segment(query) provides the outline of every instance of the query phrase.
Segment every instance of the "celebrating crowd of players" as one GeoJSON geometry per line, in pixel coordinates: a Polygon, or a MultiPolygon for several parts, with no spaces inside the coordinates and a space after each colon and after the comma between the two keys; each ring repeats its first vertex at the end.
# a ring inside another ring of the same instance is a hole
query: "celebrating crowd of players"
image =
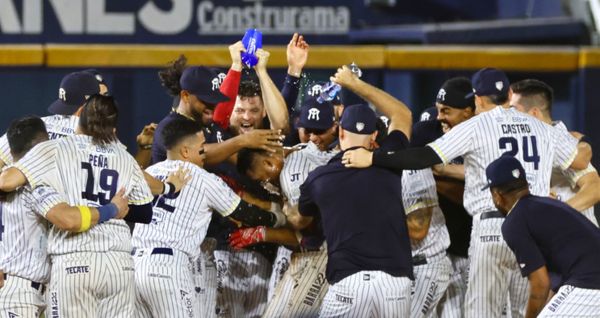
{"type": "Polygon", "coordinates": [[[173,98],[172,109],[158,124],[148,124],[137,138],[138,147],[134,158],[117,138],[118,105],[96,69],[67,74],[59,86],[59,99],[49,106],[50,116],[16,118],[0,140],[2,210],[0,253],[0,315],[6,317],[93,317],[537,317],[598,317],[600,302],[600,230],[592,207],[600,200],[600,178],[590,162],[592,152],[585,135],[568,131],[564,124],[551,118],[553,90],[541,81],[530,79],[511,84],[501,70],[486,68],[475,73],[471,80],[460,77],[448,79],[436,95],[436,107],[426,111],[415,125],[409,108],[391,95],[363,81],[348,66],[341,66],[329,80],[364,99],[365,104],[343,106],[339,97],[323,100],[321,93],[326,84],[311,81],[302,71],[308,60],[309,46],[301,35],[294,34],[287,48],[288,71],[281,91],[267,73],[269,53],[259,48],[256,53],[259,62],[250,70],[244,68],[240,54],[245,49],[241,41],[229,46],[232,64],[226,75],[208,67],[187,65],[183,55],[159,73],[161,83],[173,98]]]}

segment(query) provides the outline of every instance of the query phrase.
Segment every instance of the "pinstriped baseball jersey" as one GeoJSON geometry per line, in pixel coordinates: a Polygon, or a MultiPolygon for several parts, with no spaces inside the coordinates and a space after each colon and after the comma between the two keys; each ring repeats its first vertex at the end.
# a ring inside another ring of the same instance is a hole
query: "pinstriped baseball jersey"
{"type": "MultiPolygon", "coordinates": [[[[35,146],[21,159],[13,165],[24,173],[32,187],[42,184],[48,184],[64,195],[69,205],[78,205],[97,206],[107,204],[120,188],[125,188],[131,205],[141,205],[150,203],[153,198],[142,172],[135,160],[118,141],[104,146],[94,145],[90,136],[84,135],[74,135],[54,140],[46,141],[35,146]]],[[[124,220],[112,219],[104,223],[95,226],[86,232],[74,234],[51,228],[49,236],[49,254],[62,254],[74,252],[131,251],[131,244],[129,228],[124,220]]]]}
{"type": "MultiPolygon", "coordinates": [[[[75,134],[75,130],[78,126],[79,118],[78,116],[52,115],[40,118],[44,121],[49,137],[51,140],[75,134]]],[[[0,139],[0,159],[7,165],[12,164],[13,160],[7,138],[5,133],[0,139]]]]}
{"type": "Polygon", "coordinates": [[[296,205],[300,196],[300,185],[304,183],[309,173],[317,167],[325,165],[338,151],[320,151],[314,143],[308,142],[305,148],[290,154],[286,159],[280,175],[280,182],[283,193],[288,201],[292,205],[296,205]]]}
{"type": "Polygon", "coordinates": [[[200,247],[206,233],[212,214],[213,209],[225,217],[232,213],[239,204],[240,199],[220,178],[192,163],[176,160],[166,160],[149,167],[146,171],[154,177],[161,180],[165,179],[168,174],[177,170],[179,166],[190,171],[191,179],[181,191],[172,197],[160,196],[155,200],[153,210],[153,218],[151,224],[136,224],[133,235],[133,246],[138,247],[170,247],[185,253],[190,257],[198,256],[201,252],[200,247]]]}
{"type": "Polygon", "coordinates": [[[459,156],[464,156],[465,178],[464,207],[472,216],[482,212],[496,210],[491,198],[490,191],[481,191],[486,184],[485,169],[487,165],[504,153],[512,154],[520,161],[525,169],[532,194],[547,196],[549,192],[550,180],[552,167],[557,167],[563,170],[567,169],[573,161],[577,152],[576,148],[577,140],[558,133],[553,127],[515,109],[498,106],[492,110],[480,114],[456,126],[443,136],[428,145],[436,152],[443,162],[447,163],[459,156]]]}
{"type": "Polygon", "coordinates": [[[448,231],[445,224],[445,219],[441,210],[438,206],[438,200],[435,180],[432,172],[429,168],[420,170],[404,170],[402,177],[402,194],[405,211],[407,215],[419,209],[426,207],[434,207],[428,233],[424,239],[416,244],[411,242],[412,255],[424,254],[428,257],[432,257],[445,254],[450,242],[448,231]]]}
{"type": "MultiPolygon", "coordinates": [[[[572,169],[562,170],[554,168],[551,179],[551,191],[557,194],[559,200],[565,202],[575,195],[578,190],[577,183],[581,177],[591,172],[596,172],[596,170],[590,163],[587,168],[582,170],[576,171],[572,169]]],[[[594,208],[593,206],[581,212],[596,225],[598,225],[594,213],[594,208]]],[[[553,122],[553,126],[562,133],[570,135],[565,125],[561,121],[553,122]]]]}
{"type": "Polygon", "coordinates": [[[47,186],[40,186],[32,190],[28,187],[22,187],[14,193],[10,194],[7,201],[2,203],[2,224],[4,228],[2,239],[5,248],[1,254],[0,267],[5,273],[38,282],[48,282],[50,273],[50,266],[47,253],[47,239],[48,223],[43,217],[49,209],[60,203],[66,201],[55,190],[47,186]]]}

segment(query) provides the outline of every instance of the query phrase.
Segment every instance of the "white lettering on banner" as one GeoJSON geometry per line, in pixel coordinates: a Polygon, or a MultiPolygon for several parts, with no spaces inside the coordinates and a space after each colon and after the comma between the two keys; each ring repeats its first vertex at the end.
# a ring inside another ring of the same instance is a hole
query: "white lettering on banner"
{"type": "Polygon", "coordinates": [[[23,20],[23,34],[39,34],[43,30],[42,19],[43,9],[42,0],[23,0],[23,16],[28,18],[23,20]]]}
{"type": "Polygon", "coordinates": [[[193,1],[189,0],[171,0],[172,6],[171,10],[166,12],[157,7],[152,1],[147,2],[142,8],[139,13],[138,16],[140,24],[149,31],[156,34],[176,34],[182,32],[190,25],[193,14],[193,1]]]}
{"type": "Polygon", "coordinates": [[[11,0],[0,0],[0,29],[2,33],[11,34],[17,34],[22,33],[21,26],[17,12],[14,5],[11,0]]]}
{"type": "Polygon", "coordinates": [[[196,33],[207,35],[241,35],[249,28],[258,28],[265,34],[289,34],[296,32],[307,34],[346,34],[350,28],[350,9],[346,6],[263,6],[263,0],[253,0],[253,3],[230,6],[219,5],[217,0],[201,0],[194,12],[194,0],[171,0],[171,7],[164,11],[151,0],[146,0],[137,12],[108,12],[106,7],[108,0],[21,0],[22,6],[15,6],[15,0],[0,0],[0,34],[44,34],[44,18],[46,10],[52,10],[64,35],[90,34],[97,35],[134,35],[136,31],[136,18],[143,28],[155,35],[172,35],[184,32],[195,24],[193,20],[195,11],[199,28],[196,33]]]}
{"type": "MultiPolygon", "coordinates": [[[[50,3],[53,9],[62,31],[66,34],[81,34],[84,32],[83,13],[83,0],[50,0],[50,3]]],[[[25,20],[29,17],[24,17],[25,20]]]]}
{"type": "Polygon", "coordinates": [[[201,1],[198,7],[197,15],[199,26],[198,34],[239,34],[250,28],[257,28],[266,34],[285,34],[296,32],[307,34],[341,34],[349,31],[350,23],[350,9],[344,6],[286,7],[263,6],[260,1],[255,2],[252,6],[236,7],[215,6],[212,1],[201,1]]]}
{"type": "Polygon", "coordinates": [[[116,34],[131,35],[135,33],[135,18],[133,13],[110,13],[106,12],[106,0],[87,0],[87,34],[116,34]]]}

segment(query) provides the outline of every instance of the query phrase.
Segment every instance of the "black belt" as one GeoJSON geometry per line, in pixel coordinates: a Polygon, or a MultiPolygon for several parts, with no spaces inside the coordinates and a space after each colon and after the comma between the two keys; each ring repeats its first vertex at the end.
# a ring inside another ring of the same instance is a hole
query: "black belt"
{"type": "Polygon", "coordinates": [[[425,255],[423,254],[418,254],[414,256],[413,256],[412,260],[413,266],[416,266],[423,265],[427,264],[427,259],[425,255]]]}
{"type": "MultiPolygon", "coordinates": [[[[173,249],[171,248],[153,248],[151,254],[158,254],[169,255],[173,255],[173,249]]],[[[131,254],[131,255],[135,255],[137,249],[135,248],[133,248],[131,254]]]]}
{"type": "MultiPolygon", "coordinates": [[[[41,292],[42,293],[44,293],[45,289],[45,284],[37,282],[31,281],[31,287],[41,292]]],[[[8,280],[7,279],[9,275],[5,273],[3,275],[4,280],[8,280]]],[[[16,277],[18,276],[13,276],[16,277]]],[[[26,280],[28,280],[27,278],[26,280]]]]}
{"type": "Polygon", "coordinates": [[[491,218],[505,218],[505,217],[501,212],[497,211],[491,211],[489,212],[485,212],[481,213],[480,221],[481,220],[483,220],[491,218]]]}

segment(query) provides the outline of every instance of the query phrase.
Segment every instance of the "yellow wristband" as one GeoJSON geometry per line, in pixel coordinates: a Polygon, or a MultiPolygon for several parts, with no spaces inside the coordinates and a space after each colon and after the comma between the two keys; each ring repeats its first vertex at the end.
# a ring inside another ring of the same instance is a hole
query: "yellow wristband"
{"type": "Polygon", "coordinates": [[[83,232],[88,230],[91,226],[91,212],[88,206],[77,206],[80,212],[81,218],[81,224],[79,229],[78,232],[83,232]]]}

